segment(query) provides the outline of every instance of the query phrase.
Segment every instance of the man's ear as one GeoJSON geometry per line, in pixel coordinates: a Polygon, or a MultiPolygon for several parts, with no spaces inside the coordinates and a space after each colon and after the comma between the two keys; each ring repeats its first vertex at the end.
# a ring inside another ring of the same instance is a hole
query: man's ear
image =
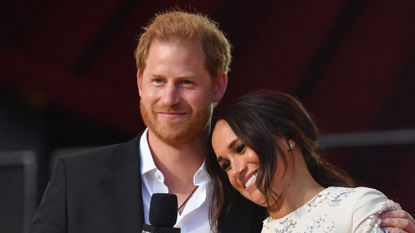
{"type": "Polygon", "coordinates": [[[142,87],[142,72],[141,74],[140,69],[137,69],[136,78],[137,86],[140,97],[141,97],[142,87]]]}
{"type": "Polygon", "coordinates": [[[217,77],[215,81],[213,83],[213,102],[216,104],[220,103],[219,102],[223,97],[227,87],[228,81],[228,77],[226,73],[220,73],[217,77]]]}

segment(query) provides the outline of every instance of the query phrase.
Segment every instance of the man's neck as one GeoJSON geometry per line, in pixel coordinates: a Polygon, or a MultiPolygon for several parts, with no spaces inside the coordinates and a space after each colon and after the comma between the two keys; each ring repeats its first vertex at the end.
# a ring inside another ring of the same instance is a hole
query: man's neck
{"type": "Polygon", "coordinates": [[[194,189],[193,177],[197,170],[201,167],[206,155],[207,135],[203,135],[191,141],[181,145],[170,145],[157,138],[149,129],[148,134],[148,140],[151,152],[156,166],[163,174],[165,178],[165,183],[169,189],[169,192],[179,194],[185,194],[190,192],[194,189]]]}

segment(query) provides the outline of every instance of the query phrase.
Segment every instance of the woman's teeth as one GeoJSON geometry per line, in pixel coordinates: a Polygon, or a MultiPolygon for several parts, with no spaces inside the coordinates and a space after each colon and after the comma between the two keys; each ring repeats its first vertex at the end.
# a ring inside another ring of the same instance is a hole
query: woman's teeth
{"type": "Polygon", "coordinates": [[[257,177],[257,173],[256,173],[250,177],[247,181],[244,186],[245,186],[246,189],[248,187],[255,182],[257,177]]]}

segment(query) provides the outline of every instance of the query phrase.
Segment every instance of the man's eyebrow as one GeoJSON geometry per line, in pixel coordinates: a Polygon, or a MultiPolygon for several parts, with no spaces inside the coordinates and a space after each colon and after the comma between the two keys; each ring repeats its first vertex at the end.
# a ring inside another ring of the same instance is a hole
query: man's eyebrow
{"type": "Polygon", "coordinates": [[[151,77],[154,78],[164,78],[164,76],[159,74],[151,74],[151,77]]]}

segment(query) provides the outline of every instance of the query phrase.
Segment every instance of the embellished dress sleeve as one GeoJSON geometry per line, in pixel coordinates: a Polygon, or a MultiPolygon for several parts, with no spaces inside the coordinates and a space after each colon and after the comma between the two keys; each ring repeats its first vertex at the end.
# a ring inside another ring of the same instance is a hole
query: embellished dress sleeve
{"type": "Polygon", "coordinates": [[[358,233],[383,233],[388,232],[380,226],[381,220],[379,215],[385,211],[390,210],[394,210],[401,209],[400,205],[387,198],[384,194],[377,190],[363,187],[355,188],[358,193],[356,201],[354,205],[353,212],[353,232],[358,233]]]}

